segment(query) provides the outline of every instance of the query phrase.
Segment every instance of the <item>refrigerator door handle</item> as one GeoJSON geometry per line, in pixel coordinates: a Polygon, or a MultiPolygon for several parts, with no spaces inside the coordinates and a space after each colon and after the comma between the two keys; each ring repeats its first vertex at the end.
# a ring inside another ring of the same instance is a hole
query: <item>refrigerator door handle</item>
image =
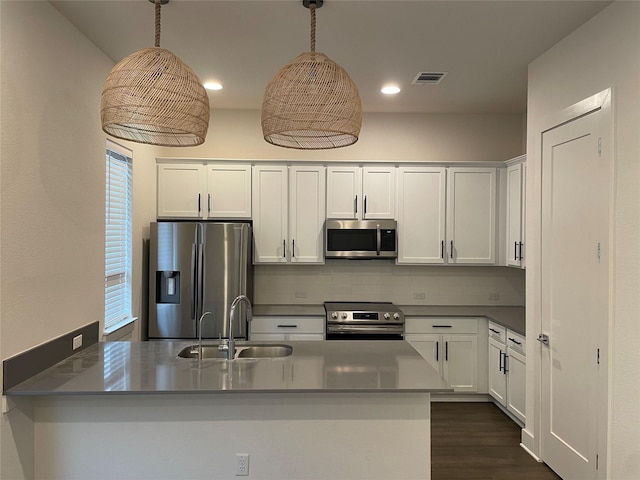
{"type": "Polygon", "coordinates": [[[197,244],[193,243],[192,246],[191,259],[191,263],[190,302],[190,310],[191,318],[195,320],[196,314],[196,301],[197,303],[196,295],[197,273],[197,264],[196,260],[197,250],[197,244]]]}
{"type": "Polygon", "coordinates": [[[204,312],[203,308],[204,300],[204,255],[205,257],[204,248],[204,244],[200,243],[197,246],[198,255],[197,262],[197,288],[196,299],[197,303],[196,312],[196,319],[204,312]]]}

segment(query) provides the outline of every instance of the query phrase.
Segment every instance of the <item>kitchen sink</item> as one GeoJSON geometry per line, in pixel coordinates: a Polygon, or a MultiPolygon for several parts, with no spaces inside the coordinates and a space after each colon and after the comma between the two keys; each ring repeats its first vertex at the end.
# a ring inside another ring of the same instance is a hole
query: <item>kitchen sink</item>
{"type": "Polygon", "coordinates": [[[253,345],[245,347],[239,347],[235,358],[264,358],[285,357],[291,355],[292,351],[292,347],[288,345],[276,345],[267,344],[263,345],[253,345]]]}
{"type": "MultiPolygon", "coordinates": [[[[214,358],[225,359],[228,354],[224,351],[219,350],[218,345],[202,345],[202,358],[214,358]]],[[[178,353],[178,357],[183,358],[199,358],[199,345],[191,345],[184,348],[178,353]]]]}
{"type": "MultiPolygon", "coordinates": [[[[293,349],[290,345],[280,344],[251,344],[247,345],[240,345],[236,347],[234,358],[272,358],[285,357],[291,355],[293,349]]],[[[202,359],[227,359],[227,352],[223,350],[219,350],[217,343],[216,345],[202,345],[202,359]]],[[[176,355],[181,358],[199,358],[199,347],[198,344],[185,347],[176,355]]]]}

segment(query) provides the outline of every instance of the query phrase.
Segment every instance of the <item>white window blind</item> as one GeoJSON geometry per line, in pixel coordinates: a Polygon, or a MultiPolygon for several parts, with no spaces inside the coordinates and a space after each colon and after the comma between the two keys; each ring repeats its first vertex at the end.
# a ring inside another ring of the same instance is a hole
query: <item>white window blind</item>
{"type": "Polygon", "coordinates": [[[105,315],[104,328],[107,333],[119,324],[130,319],[132,315],[131,307],[132,231],[132,158],[126,155],[107,147],[106,154],[106,200],[105,229],[105,315]]]}

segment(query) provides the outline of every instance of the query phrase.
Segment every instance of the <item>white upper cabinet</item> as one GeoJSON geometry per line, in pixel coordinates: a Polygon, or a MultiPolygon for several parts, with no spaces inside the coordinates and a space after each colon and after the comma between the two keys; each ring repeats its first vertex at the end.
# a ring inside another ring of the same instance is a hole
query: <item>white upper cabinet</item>
{"type": "Polygon", "coordinates": [[[496,180],[497,168],[459,167],[417,167],[400,167],[398,171],[398,264],[494,264],[496,260],[496,180]]]}
{"type": "Polygon", "coordinates": [[[496,260],[496,183],[497,173],[496,168],[476,167],[449,167],[447,171],[447,237],[445,243],[445,249],[448,263],[463,264],[494,264],[496,260]]]}
{"type": "Polygon", "coordinates": [[[315,166],[258,165],[253,167],[253,190],[252,199],[254,243],[254,263],[323,263],[323,228],[325,217],[325,167],[315,166]]]}
{"type": "Polygon", "coordinates": [[[289,238],[291,243],[289,260],[293,263],[324,263],[324,230],[326,195],[326,188],[325,167],[319,166],[291,166],[289,173],[289,238]]]}
{"type": "Polygon", "coordinates": [[[242,165],[230,164],[209,164],[205,166],[207,173],[207,218],[251,218],[251,166],[247,164],[242,165]]]}
{"type": "Polygon", "coordinates": [[[196,164],[158,164],[157,169],[157,218],[191,218],[198,219],[202,217],[203,213],[202,207],[204,186],[206,181],[202,165],[196,164]]]}
{"type": "Polygon", "coordinates": [[[348,166],[335,166],[327,168],[327,210],[326,217],[332,219],[393,219],[395,215],[395,182],[396,168],[392,166],[370,166],[366,167],[348,166]]]}
{"type": "Polygon", "coordinates": [[[442,167],[399,167],[398,172],[398,199],[397,203],[398,215],[398,264],[440,264],[445,263],[444,247],[445,235],[446,168],[442,167]]]}
{"type": "Polygon", "coordinates": [[[526,168],[525,157],[523,156],[507,163],[506,210],[506,265],[524,268],[525,264],[525,257],[524,253],[525,223],[524,219],[526,192],[526,168]]]}
{"type": "Polygon", "coordinates": [[[244,219],[251,218],[251,168],[249,164],[185,163],[160,163],[157,167],[157,218],[162,219],[178,219],[182,218],[197,219],[244,219]]]}

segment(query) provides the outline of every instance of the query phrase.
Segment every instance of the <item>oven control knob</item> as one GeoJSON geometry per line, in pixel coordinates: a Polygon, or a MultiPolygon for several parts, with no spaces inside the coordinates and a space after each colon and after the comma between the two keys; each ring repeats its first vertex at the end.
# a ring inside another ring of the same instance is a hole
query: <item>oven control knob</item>
{"type": "Polygon", "coordinates": [[[400,317],[399,313],[394,313],[393,317],[394,317],[395,320],[399,320],[400,318],[400,317]]]}
{"type": "Polygon", "coordinates": [[[388,313],[384,313],[383,317],[384,317],[385,320],[389,320],[390,316],[390,314],[388,313]]]}
{"type": "Polygon", "coordinates": [[[341,314],[341,318],[343,319],[347,319],[348,316],[346,312],[344,312],[341,314]]]}
{"type": "Polygon", "coordinates": [[[333,319],[337,319],[338,317],[338,313],[336,312],[332,312],[331,314],[331,318],[333,319]]]}

